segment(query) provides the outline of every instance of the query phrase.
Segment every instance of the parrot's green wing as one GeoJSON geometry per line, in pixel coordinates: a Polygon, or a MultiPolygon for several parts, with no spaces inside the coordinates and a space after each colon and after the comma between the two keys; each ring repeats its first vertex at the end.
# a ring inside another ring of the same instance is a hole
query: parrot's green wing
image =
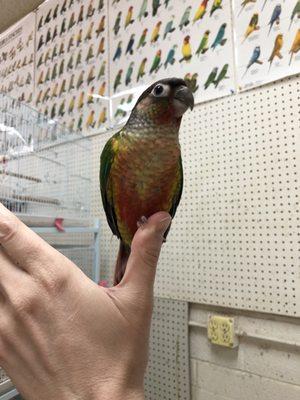
{"type": "Polygon", "coordinates": [[[175,191],[172,202],[172,205],[169,212],[172,218],[174,218],[178,205],[179,205],[182,194],[183,188],[183,174],[182,159],[180,156],[178,164],[179,174],[179,178],[176,186],[175,191]]]}
{"type": "Polygon", "coordinates": [[[100,162],[100,185],[102,201],[108,223],[114,235],[120,238],[120,234],[118,229],[116,216],[113,203],[112,189],[110,179],[110,173],[111,167],[113,163],[115,155],[114,145],[118,142],[121,133],[117,133],[107,142],[102,152],[100,162]]]}

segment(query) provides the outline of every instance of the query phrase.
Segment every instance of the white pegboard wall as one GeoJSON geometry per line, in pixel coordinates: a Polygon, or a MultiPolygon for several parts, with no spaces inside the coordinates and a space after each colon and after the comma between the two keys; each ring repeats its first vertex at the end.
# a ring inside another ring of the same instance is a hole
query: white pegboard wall
{"type": "MultiPolygon", "coordinates": [[[[157,276],[155,292],[157,296],[214,305],[294,316],[300,316],[300,276],[299,272],[297,232],[299,224],[299,174],[300,88],[299,75],[258,89],[199,105],[184,117],[180,138],[182,146],[185,178],[183,196],[167,242],[162,253],[157,276]]],[[[117,243],[112,237],[103,214],[98,181],[100,151],[110,135],[104,135],[93,138],[93,155],[94,165],[93,182],[95,186],[92,192],[93,210],[102,220],[101,267],[106,277],[110,277],[116,257],[117,243]]]]}
{"type": "Polygon", "coordinates": [[[155,298],[150,340],[149,362],[145,382],[145,394],[146,400],[154,400],[158,399],[171,400],[190,400],[189,365],[188,334],[188,304],[185,302],[159,298],[155,298]]]}

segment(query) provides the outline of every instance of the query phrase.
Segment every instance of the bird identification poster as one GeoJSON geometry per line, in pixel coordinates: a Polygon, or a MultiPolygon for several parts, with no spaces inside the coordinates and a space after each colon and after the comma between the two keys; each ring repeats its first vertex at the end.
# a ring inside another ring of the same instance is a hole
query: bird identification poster
{"type": "Polygon", "coordinates": [[[31,13],[0,35],[0,91],[6,93],[19,100],[31,103],[33,99],[34,83],[34,38],[35,14],[31,13]]]}
{"type": "Polygon", "coordinates": [[[300,0],[234,0],[234,24],[235,44],[237,64],[237,79],[239,90],[245,90],[300,72],[300,0]]]}
{"type": "Polygon", "coordinates": [[[234,90],[234,54],[232,42],[231,11],[230,0],[137,0],[109,0],[110,36],[110,77],[111,95],[126,91],[132,88],[149,84],[160,79],[174,76],[184,78],[194,94],[197,103],[231,94],[234,90]]]}
{"type": "Polygon", "coordinates": [[[36,91],[35,106],[42,112],[50,118],[65,124],[67,128],[88,134],[105,127],[108,123],[109,109],[109,101],[102,98],[109,96],[108,77],[108,48],[107,5],[105,0],[48,0],[37,9],[36,38],[36,91]]]}

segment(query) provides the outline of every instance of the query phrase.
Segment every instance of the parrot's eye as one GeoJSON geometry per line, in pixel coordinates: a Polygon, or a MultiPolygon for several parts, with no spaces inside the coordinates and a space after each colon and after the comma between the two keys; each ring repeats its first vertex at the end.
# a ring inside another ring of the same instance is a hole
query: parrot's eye
{"type": "Polygon", "coordinates": [[[169,91],[169,87],[167,85],[157,84],[154,88],[152,92],[154,96],[159,97],[165,96],[167,95],[169,91]]]}

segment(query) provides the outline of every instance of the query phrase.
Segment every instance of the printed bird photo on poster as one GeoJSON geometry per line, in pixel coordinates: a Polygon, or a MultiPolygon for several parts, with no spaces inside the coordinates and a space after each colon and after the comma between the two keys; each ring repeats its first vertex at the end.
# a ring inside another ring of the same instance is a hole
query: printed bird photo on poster
{"type": "Polygon", "coordinates": [[[133,2],[132,0],[110,0],[109,6],[110,32],[110,81],[111,96],[135,87],[144,86],[160,79],[174,76],[181,77],[185,80],[195,96],[195,102],[201,102],[232,94],[234,90],[234,67],[231,19],[231,5],[229,0],[184,0],[179,2],[174,0],[141,0],[133,2]]]}
{"type": "Polygon", "coordinates": [[[298,73],[300,70],[300,0],[234,0],[234,24],[235,44],[237,63],[237,74],[238,86],[240,90],[244,90],[270,82],[291,75],[298,73]]]}
{"type": "Polygon", "coordinates": [[[39,7],[37,11],[36,58],[36,93],[35,106],[42,112],[51,119],[58,120],[71,130],[91,133],[107,126],[109,118],[109,101],[104,99],[109,96],[108,73],[108,47],[107,4],[105,0],[66,0],[62,1],[54,0],[48,0],[39,7]]]}
{"type": "Polygon", "coordinates": [[[34,46],[35,14],[31,13],[0,35],[0,91],[6,93],[14,98],[27,103],[32,103],[33,99],[34,85],[34,46]]]}

